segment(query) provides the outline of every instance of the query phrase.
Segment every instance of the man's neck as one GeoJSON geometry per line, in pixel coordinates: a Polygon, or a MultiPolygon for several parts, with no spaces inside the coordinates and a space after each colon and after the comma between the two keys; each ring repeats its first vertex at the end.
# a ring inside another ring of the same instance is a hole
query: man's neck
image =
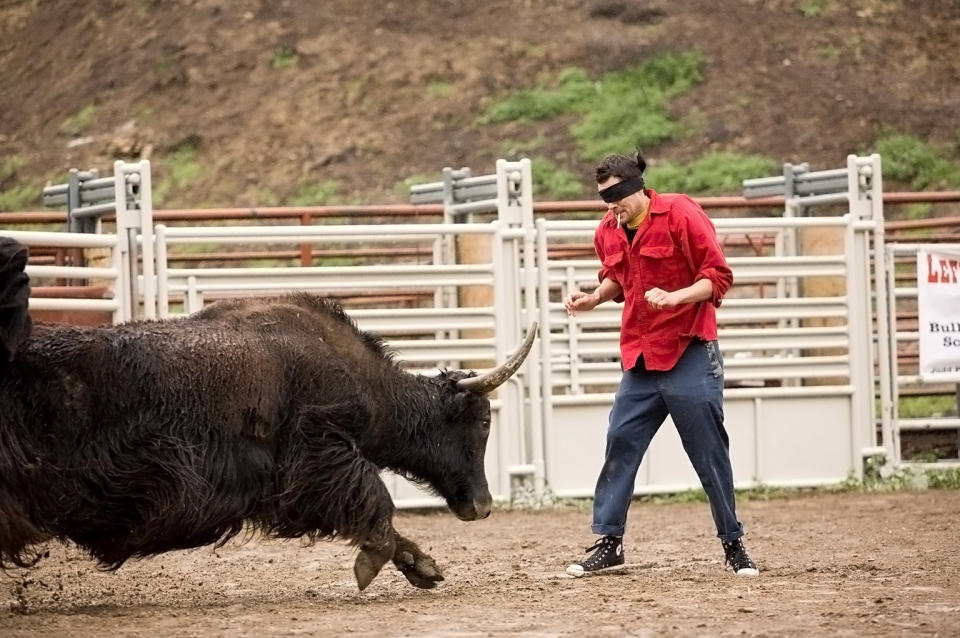
{"type": "Polygon", "coordinates": [[[629,229],[636,230],[643,224],[649,213],[649,202],[644,210],[626,224],[629,229]]]}
{"type": "Polygon", "coordinates": [[[628,222],[626,224],[630,229],[635,230],[640,227],[648,216],[651,203],[651,199],[644,194],[644,202],[643,207],[639,214],[628,222]]]}

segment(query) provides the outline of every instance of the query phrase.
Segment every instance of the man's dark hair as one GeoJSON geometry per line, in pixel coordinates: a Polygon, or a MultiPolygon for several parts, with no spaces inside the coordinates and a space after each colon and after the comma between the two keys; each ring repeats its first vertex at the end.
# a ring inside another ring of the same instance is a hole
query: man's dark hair
{"type": "Polygon", "coordinates": [[[596,180],[598,184],[603,182],[612,177],[620,178],[623,181],[635,177],[642,177],[647,163],[639,151],[635,158],[619,154],[607,155],[596,168],[596,180]]]}

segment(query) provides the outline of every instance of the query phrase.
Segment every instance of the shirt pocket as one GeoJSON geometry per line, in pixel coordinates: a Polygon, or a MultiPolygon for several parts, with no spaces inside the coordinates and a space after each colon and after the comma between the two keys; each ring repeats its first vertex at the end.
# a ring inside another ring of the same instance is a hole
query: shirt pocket
{"type": "Polygon", "coordinates": [[[623,251],[609,254],[605,256],[602,262],[602,268],[600,276],[601,282],[606,276],[620,283],[623,267],[623,251]]]}
{"type": "Polygon", "coordinates": [[[692,276],[682,252],[676,245],[653,245],[639,247],[637,252],[640,257],[641,274],[645,287],[665,287],[668,292],[692,284],[692,276]]]}

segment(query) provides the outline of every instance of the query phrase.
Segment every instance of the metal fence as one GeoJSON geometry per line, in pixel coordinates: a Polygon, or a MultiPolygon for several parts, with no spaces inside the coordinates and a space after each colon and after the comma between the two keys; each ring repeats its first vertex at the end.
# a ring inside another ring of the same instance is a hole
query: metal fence
{"type": "MultiPolygon", "coordinates": [[[[442,222],[299,225],[241,226],[154,226],[142,201],[124,202],[115,234],[7,233],[32,245],[104,247],[110,251],[110,266],[80,271],[31,266],[31,277],[102,279],[112,282],[109,299],[55,302],[77,307],[110,308],[116,321],[134,316],[163,318],[195,311],[217,298],[308,290],[343,298],[376,292],[349,312],[362,328],[382,333],[411,372],[430,373],[444,367],[488,367],[505,359],[532,320],[540,321],[539,356],[531,356],[517,377],[501,388],[493,402],[494,420],[486,463],[493,494],[506,500],[518,480],[529,481],[537,497],[590,495],[602,457],[606,417],[619,376],[619,306],[612,304],[572,318],[563,311],[561,299],[568,291],[596,285],[597,263],[579,247],[589,247],[596,222],[534,218],[529,162],[499,162],[495,177],[449,174],[452,197],[443,196],[444,206],[457,206],[455,218],[442,222]],[[311,256],[296,266],[209,268],[199,261],[175,260],[175,250],[193,247],[210,254],[238,248],[267,255],[290,245],[311,256]],[[355,263],[315,266],[311,255],[320,250],[342,255],[395,251],[417,256],[413,263],[355,263]],[[469,217],[492,209],[504,214],[490,223],[469,217]],[[139,211],[139,232],[130,230],[128,209],[139,211]],[[482,245],[472,258],[464,259],[466,242],[482,245]],[[467,190],[455,190],[455,179],[472,180],[467,190]]],[[[875,413],[875,390],[894,392],[897,371],[888,364],[902,337],[890,323],[895,289],[885,270],[880,159],[850,157],[846,167],[823,176],[797,171],[798,182],[809,185],[790,191],[789,180],[767,179],[759,187],[785,195],[738,202],[763,206],[767,216],[713,219],[734,273],[735,284],[718,312],[721,348],[726,360],[726,413],[737,485],[816,485],[839,482],[862,471],[862,456],[882,451],[899,461],[894,435],[901,430],[895,414],[875,413]],[[803,236],[813,231],[827,234],[829,251],[808,252],[803,236]],[[842,214],[810,217],[800,213],[823,204],[845,205],[842,214]]],[[[637,479],[637,492],[672,491],[699,485],[669,422],[656,437],[637,479]]],[[[386,477],[399,506],[421,506],[438,502],[397,477],[386,477]]],[[[392,211],[408,222],[432,203],[392,211]]],[[[419,199],[436,200],[436,185],[416,191],[419,199]]],[[[33,309],[55,303],[34,298],[33,309]]]]}

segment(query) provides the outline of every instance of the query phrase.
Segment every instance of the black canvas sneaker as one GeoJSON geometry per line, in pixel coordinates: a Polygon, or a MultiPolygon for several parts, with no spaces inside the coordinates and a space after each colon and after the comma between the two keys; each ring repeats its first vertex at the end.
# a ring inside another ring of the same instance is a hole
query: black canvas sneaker
{"type": "Polygon", "coordinates": [[[575,577],[615,570],[623,567],[625,561],[622,542],[622,538],[608,535],[602,537],[592,546],[586,549],[587,553],[593,552],[590,556],[581,562],[572,564],[567,567],[566,573],[575,577]]]}
{"type": "Polygon", "coordinates": [[[746,576],[757,576],[759,571],[756,565],[750,558],[740,538],[734,541],[722,541],[725,554],[725,563],[730,565],[733,570],[737,575],[746,576]]]}

